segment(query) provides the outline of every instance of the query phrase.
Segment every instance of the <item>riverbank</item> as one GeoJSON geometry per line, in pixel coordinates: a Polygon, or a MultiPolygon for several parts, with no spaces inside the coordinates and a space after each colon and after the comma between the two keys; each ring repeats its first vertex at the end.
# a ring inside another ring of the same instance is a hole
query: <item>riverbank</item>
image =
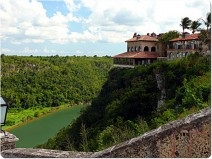
{"type": "Polygon", "coordinates": [[[62,109],[53,113],[49,113],[49,114],[37,119],[21,125],[9,131],[9,132],[13,134],[17,137],[19,138],[19,140],[16,144],[16,147],[21,148],[31,148],[36,146],[37,145],[42,144],[54,136],[59,132],[59,130],[67,126],[73,122],[80,114],[81,109],[86,107],[88,105],[78,105],[74,106],[62,109]]]}
{"type": "Polygon", "coordinates": [[[6,121],[6,125],[2,127],[4,129],[2,130],[10,131],[19,127],[27,124],[34,121],[44,117],[51,114],[68,108],[72,107],[74,106],[70,106],[67,104],[62,105],[57,107],[43,107],[45,108],[40,107],[36,107],[28,109],[22,110],[9,109],[8,112],[6,121]]]}

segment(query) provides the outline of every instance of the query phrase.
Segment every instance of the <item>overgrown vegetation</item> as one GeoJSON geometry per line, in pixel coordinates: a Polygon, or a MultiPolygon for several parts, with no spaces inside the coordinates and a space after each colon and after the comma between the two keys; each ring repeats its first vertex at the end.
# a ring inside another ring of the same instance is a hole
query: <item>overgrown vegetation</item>
{"type": "Polygon", "coordinates": [[[57,56],[47,57],[31,57],[9,56],[2,55],[1,56],[1,95],[5,98],[9,105],[9,111],[6,124],[5,129],[43,115],[47,113],[56,110],[52,107],[57,107],[66,104],[68,106],[84,103],[89,103],[99,92],[108,75],[108,72],[112,66],[112,59],[109,57],[67,57],[61,57],[57,56]]]}
{"type": "Polygon", "coordinates": [[[33,107],[55,107],[60,105],[69,103],[71,105],[83,103],[89,103],[99,92],[102,86],[105,81],[109,71],[112,65],[112,59],[108,57],[68,57],[70,56],[64,57],[55,56],[49,57],[31,57],[9,56],[1,55],[1,94],[8,102],[10,108],[25,109],[33,107]]]}
{"type": "Polygon", "coordinates": [[[93,100],[91,106],[88,106],[82,113],[80,117],[75,120],[72,124],[67,127],[62,129],[55,137],[48,140],[49,141],[37,147],[66,150],[90,151],[94,151],[103,149],[131,138],[139,135],[151,129],[153,129],[165,123],[178,119],[203,108],[209,106],[210,100],[210,90],[211,86],[210,81],[210,58],[204,57],[197,53],[188,57],[172,61],[160,62],[145,66],[139,66],[134,69],[124,68],[115,68],[110,71],[108,79],[104,85],[98,97],[93,100]],[[157,87],[157,82],[155,76],[156,72],[164,75],[166,94],[166,100],[164,105],[157,112],[157,103],[160,92],[157,87]]]}

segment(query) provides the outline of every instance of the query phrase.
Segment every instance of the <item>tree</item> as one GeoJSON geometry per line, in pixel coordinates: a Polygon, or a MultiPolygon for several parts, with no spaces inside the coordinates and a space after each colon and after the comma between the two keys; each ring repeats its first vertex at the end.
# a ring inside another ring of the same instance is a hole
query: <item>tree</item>
{"type": "Polygon", "coordinates": [[[191,20],[187,17],[186,17],[182,19],[181,22],[180,26],[182,26],[183,32],[184,35],[184,31],[185,29],[189,29],[189,28],[191,24],[191,20]]]}
{"type": "Polygon", "coordinates": [[[205,43],[203,44],[208,44],[210,39],[209,39],[207,30],[202,29],[200,32],[199,36],[198,36],[201,42],[205,43]]]}
{"type": "Polygon", "coordinates": [[[206,25],[206,31],[205,29],[201,29],[201,31],[199,35],[199,39],[205,44],[207,44],[209,49],[211,48],[210,43],[211,45],[211,13],[207,13],[206,18],[206,20],[202,19],[200,20],[203,20],[205,25],[206,25]]]}
{"type": "Polygon", "coordinates": [[[164,43],[162,44],[166,44],[170,41],[169,40],[179,37],[180,33],[178,31],[172,30],[174,31],[170,31],[164,34],[159,38],[159,42],[164,43]]]}
{"type": "Polygon", "coordinates": [[[190,31],[191,29],[193,34],[197,31],[198,31],[199,28],[201,24],[199,21],[192,21],[190,28],[190,31]]]}
{"type": "MultiPolygon", "coordinates": [[[[162,46],[163,53],[164,51],[166,53],[168,43],[169,45],[169,40],[176,38],[178,38],[180,34],[178,31],[173,31],[175,30],[171,31],[170,31],[164,34],[158,39],[160,43],[164,44],[162,46]]],[[[166,57],[166,54],[165,55],[166,57]]]]}
{"type": "Polygon", "coordinates": [[[206,20],[201,19],[204,21],[204,22],[207,28],[207,32],[210,28],[211,26],[211,13],[207,13],[206,18],[206,20]]]}

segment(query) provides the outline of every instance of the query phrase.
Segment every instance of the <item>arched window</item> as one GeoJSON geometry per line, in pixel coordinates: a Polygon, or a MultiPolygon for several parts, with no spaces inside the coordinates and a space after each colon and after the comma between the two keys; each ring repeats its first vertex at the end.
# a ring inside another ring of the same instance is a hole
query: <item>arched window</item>
{"type": "Polygon", "coordinates": [[[130,50],[130,47],[128,47],[127,52],[131,51],[130,50]]]}
{"type": "Polygon", "coordinates": [[[133,52],[133,47],[131,47],[131,52],[133,52]]]}
{"type": "Polygon", "coordinates": [[[155,52],[156,50],[157,49],[153,46],[152,48],[151,46],[151,52],[155,52]]]}
{"type": "Polygon", "coordinates": [[[139,53],[141,51],[141,47],[139,45],[138,50],[139,53]]]}
{"type": "Polygon", "coordinates": [[[135,52],[137,52],[137,47],[135,45],[134,49],[135,47],[135,52]]]}
{"type": "Polygon", "coordinates": [[[149,50],[148,46],[145,46],[144,49],[144,51],[149,51],[149,50]]]}

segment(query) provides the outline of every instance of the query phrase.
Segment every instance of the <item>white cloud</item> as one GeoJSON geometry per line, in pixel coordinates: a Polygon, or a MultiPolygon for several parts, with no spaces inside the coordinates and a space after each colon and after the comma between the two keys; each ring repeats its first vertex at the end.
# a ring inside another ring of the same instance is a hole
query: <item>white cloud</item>
{"type": "Polygon", "coordinates": [[[99,37],[99,40],[103,40],[113,42],[122,42],[132,36],[135,31],[141,34],[145,34],[149,32],[155,32],[157,33],[166,32],[170,30],[176,30],[181,31],[180,24],[181,19],[187,16],[192,20],[196,20],[201,17],[206,15],[209,10],[209,0],[176,0],[178,1],[170,0],[121,0],[109,0],[105,1],[93,0],[82,0],[82,4],[86,7],[88,7],[92,12],[87,21],[88,30],[99,37]]]}
{"type": "Polygon", "coordinates": [[[32,0],[31,1],[27,0],[7,0],[1,2],[0,16],[1,14],[1,33],[0,38],[14,44],[51,42],[54,43],[62,44],[70,42],[89,41],[93,42],[98,41],[117,43],[122,43],[126,40],[131,37],[134,32],[144,34],[153,32],[157,33],[166,32],[170,30],[176,30],[180,31],[182,30],[179,25],[181,18],[186,17],[187,16],[193,20],[204,17],[209,10],[209,0],[176,0],[178,1],[170,0],[109,0],[105,1],[95,0],[64,0],[65,3],[69,12],[65,16],[61,12],[57,12],[51,17],[47,17],[46,12],[40,1],[32,0]],[[88,9],[92,12],[87,18],[79,17],[77,11],[83,7],[88,9]],[[72,27],[68,25],[72,22],[80,23],[84,29],[82,32],[72,32],[72,27]]]}
{"type": "Polygon", "coordinates": [[[42,56],[40,55],[47,56],[58,55],[58,54],[62,55],[66,55],[69,53],[66,51],[58,50],[54,49],[50,49],[45,47],[41,49],[34,49],[27,47],[24,48],[20,50],[15,50],[6,48],[2,48],[1,51],[2,54],[13,55],[20,54],[18,55],[28,56],[32,55],[37,56],[42,56]]]}
{"type": "Polygon", "coordinates": [[[67,42],[69,34],[68,22],[73,21],[77,21],[79,20],[70,13],[66,16],[62,15],[61,12],[56,12],[53,16],[49,18],[46,14],[46,10],[43,8],[42,3],[35,0],[30,1],[26,0],[20,0],[16,1],[10,0],[2,1],[1,6],[0,15],[1,13],[1,40],[8,40],[12,43],[18,44],[25,43],[37,43],[41,42],[48,41],[55,43],[60,43],[62,44],[67,42]]]}

